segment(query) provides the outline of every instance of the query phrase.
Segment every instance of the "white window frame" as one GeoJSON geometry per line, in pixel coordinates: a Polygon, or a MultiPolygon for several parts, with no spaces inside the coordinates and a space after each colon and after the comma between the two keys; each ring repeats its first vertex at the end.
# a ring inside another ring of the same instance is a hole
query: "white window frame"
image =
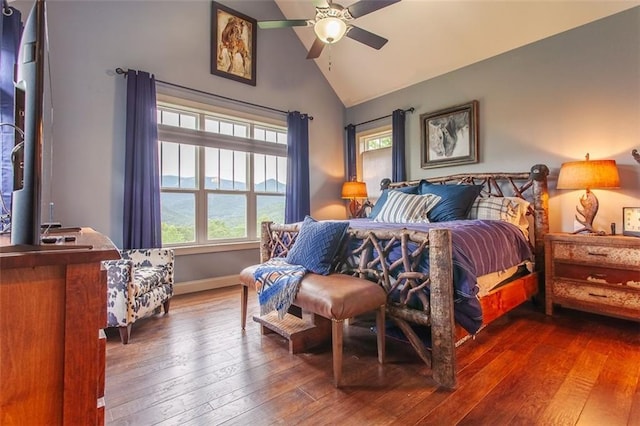
{"type": "Polygon", "coordinates": [[[197,123],[198,129],[204,129],[205,117],[211,117],[248,126],[248,138],[240,137],[200,130],[189,129],[168,125],[158,124],[158,143],[169,142],[196,146],[196,188],[183,188],[161,187],[161,193],[190,193],[195,194],[196,209],[195,214],[195,241],[186,243],[162,244],[168,247],[185,248],[190,252],[201,252],[203,248],[224,245],[243,247],[249,242],[253,248],[260,239],[260,231],[257,224],[257,196],[262,195],[285,196],[285,192],[269,191],[256,191],[254,181],[254,154],[263,154],[286,158],[287,154],[286,137],[286,122],[218,108],[204,104],[196,104],[188,100],[158,96],[157,107],[161,109],[198,115],[197,123]],[[240,238],[208,240],[207,196],[212,193],[227,194],[245,194],[247,202],[246,211],[246,237],[240,238]],[[247,152],[247,176],[246,189],[242,190],[205,189],[205,147],[247,152]],[[280,134],[276,142],[266,142],[252,139],[256,127],[274,131],[280,134]]]}
{"type": "MultiPolygon", "coordinates": [[[[392,159],[391,146],[371,149],[367,149],[367,140],[376,139],[388,136],[392,137],[392,126],[390,125],[385,126],[360,132],[356,136],[358,143],[357,172],[358,180],[364,181],[365,172],[363,159],[367,151],[378,151],[387,150],[389,159],[389,170],[391,170],[392,159]]],[[[379,197],[379,189],[380,179],[376,182],[367,182],[367,190],[369,198],[375,200],[379,197]]],[[[391,175],[389,171],[389,176],[383,176],[390,179],[391,175]]]]}

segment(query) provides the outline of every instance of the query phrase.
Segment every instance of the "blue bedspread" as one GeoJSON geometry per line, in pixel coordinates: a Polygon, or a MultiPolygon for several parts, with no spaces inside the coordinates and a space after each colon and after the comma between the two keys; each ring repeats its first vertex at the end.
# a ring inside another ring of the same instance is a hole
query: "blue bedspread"
{"type": "MultiPolygon", "coordinates": [[[[351,229],[386,230],[402,228],[425,232],[435,228],[447,228],[451,230],[454,272],[455,304],[454,314],[456,321],[470,333],[475,334],[482,325],[482,310],[476,295],[478,291],[477,277],[490,273],[507,269],[524,261],[533,259],[533,254],[529,243],[517,227],[507,222],[483,220],[466,220],[421,224],[396,224],[375,222],[369,219],[351,219],[350,224],[351,229]]],[[[424,256],[420,264],[421,271],[425,273],[429,272],[428,256],[424,256]]],[[[390,254],[391,262],[401,257],[398,243],[398,249],[390,254]]],[[[409,305],[418,309],[423,307],[416,297],[409,305]]]]}

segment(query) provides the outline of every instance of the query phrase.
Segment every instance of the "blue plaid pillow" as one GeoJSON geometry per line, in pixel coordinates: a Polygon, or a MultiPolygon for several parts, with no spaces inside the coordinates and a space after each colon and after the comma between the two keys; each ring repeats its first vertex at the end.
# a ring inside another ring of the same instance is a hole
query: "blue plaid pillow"
{"type": "Polygon", "coordinates": [[[309,216],[306,216],[302,224],[298,235],[286,258],[287,263],[291,264],[304,266],[308,271],[324,275],[330,274],[332,264],[349,225],[348,221],[322,221],[318,222],[309,216]]]}

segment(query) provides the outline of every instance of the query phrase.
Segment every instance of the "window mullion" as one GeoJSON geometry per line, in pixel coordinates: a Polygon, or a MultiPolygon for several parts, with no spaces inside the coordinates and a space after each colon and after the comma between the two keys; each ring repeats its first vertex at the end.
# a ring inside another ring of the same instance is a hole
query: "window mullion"
{"type": "Polygon", "coordinates": [[[254,154],[250,153],[248,156],[249,168],[248,166],[247,193],[246,192],[247,200],[247,236],[252,239],[256,239],[258,237],[257,222],[257,199],[255,190],[254,161],[254,154]]]}
{"type": "Polygon", "coordinates": [[[199,244],[203,244],[207,242],[208,216],[208,202],[207,192],[205,188],[205,169],[204,164],[205,158],[204,151],[205,147],[200,147],[196,150],[197,156],[196,173],[198,185],[196,191],[196,232],[197,236],[196,240],[199,244]]]}

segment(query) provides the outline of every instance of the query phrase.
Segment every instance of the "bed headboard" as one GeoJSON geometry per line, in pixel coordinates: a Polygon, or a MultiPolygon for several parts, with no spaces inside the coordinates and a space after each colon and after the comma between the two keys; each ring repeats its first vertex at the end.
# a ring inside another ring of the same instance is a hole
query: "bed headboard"
{"type": "MultiPolygon", "coordinates": [[[[544,235],[549,232],[548,190],[547,181],[549,170],[545,164],[537,164],[532,167],[530,172],[465,173],[438,177],[428,177],[428,182],[435,184],[465,184],[482,185],[483,188],[481,194],[485,196],[498,197],[513,196],[525,199],[531,203],[528,214],[532,215],[534,229],[533,238],[536,261],[536,267],[538,271],[544,272],[544,235]]],[[[388,179],[381,181],[381,189],[418,185],[422,180],[415,180],[399,182],[392,182],[388,179]]]]}

